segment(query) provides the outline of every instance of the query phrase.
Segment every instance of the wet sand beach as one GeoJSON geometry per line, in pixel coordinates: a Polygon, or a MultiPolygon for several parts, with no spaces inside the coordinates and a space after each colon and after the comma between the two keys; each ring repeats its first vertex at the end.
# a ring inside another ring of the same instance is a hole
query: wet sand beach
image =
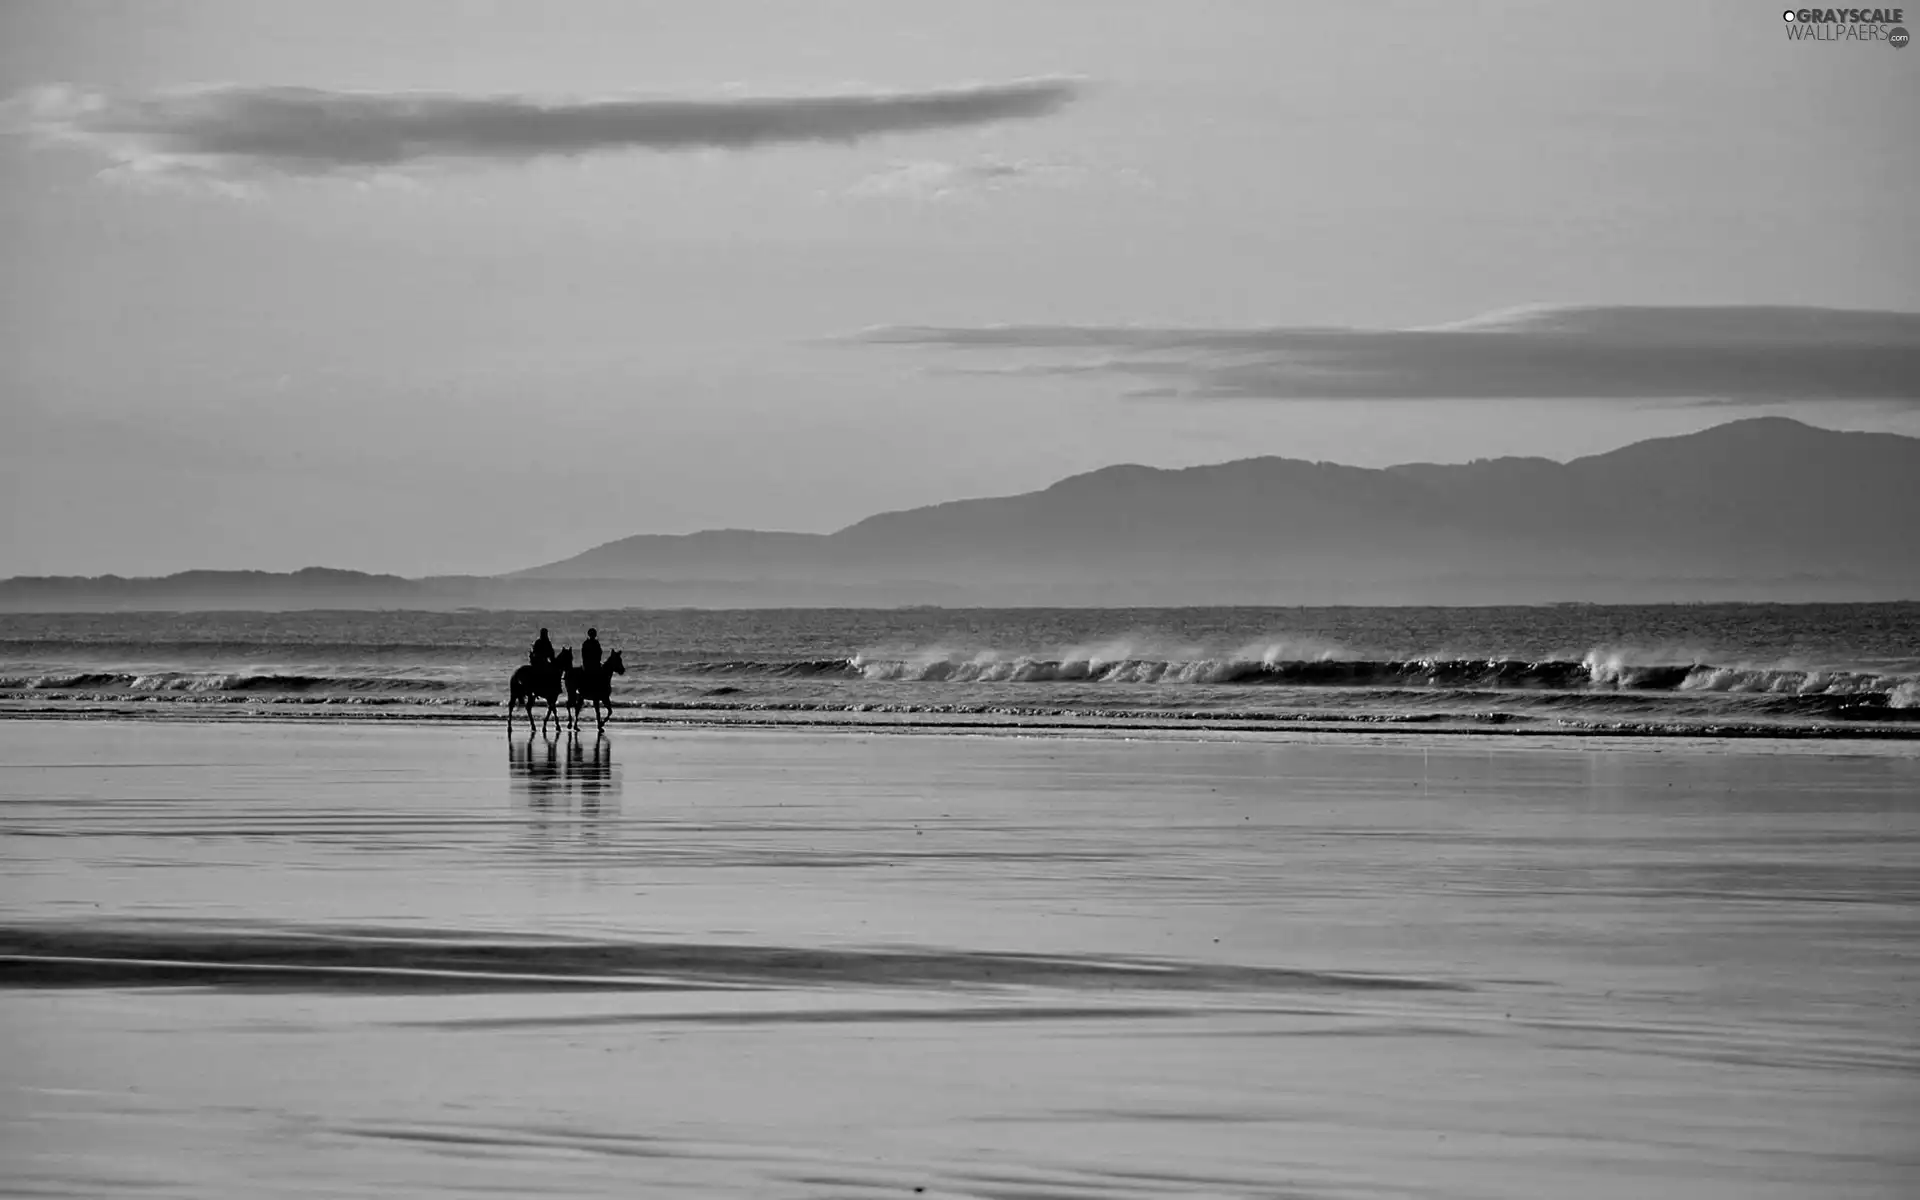
{"type": "Polygon", "coordinates": [[[1111,737],[631,728],[573,741],[444,724],[0,721],[0,1191],[21,1195],[274,1196],[517,1195],[1121,1197],[1904,1196],[1920,1183],[1912,1132],[1920,1107],[1920,753],[1910,744],[1275,736],[1111,737]]]}

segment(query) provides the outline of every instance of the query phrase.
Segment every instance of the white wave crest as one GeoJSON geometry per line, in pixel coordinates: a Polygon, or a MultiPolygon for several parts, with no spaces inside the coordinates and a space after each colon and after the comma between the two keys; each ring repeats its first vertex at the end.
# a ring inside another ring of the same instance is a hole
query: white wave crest
{"type": "Polygon", "coordinates": [[[1252,664],[1270,667],[1285,663],[1334,661],[1354,657],[1344,646],[1316,637],[1273,636],[1224,649],[1143,634],[1117,636],[1100,641],[1013,653],[996,649],[959,649],[941,645],[875,648],[853,656],[848,663],[868,681],[1004,682],[1201,683],[1230,681],[1252,664]]]}
{"type": "Polygon", "coordinates": [[[1784,695],[1848,695],[1889,691],[1893,682],[1876,675],[1854,672],[1773,668],[1704,667],[1695,668],[1680,684],[1680,690],[1779,694],[1784,695]]]}

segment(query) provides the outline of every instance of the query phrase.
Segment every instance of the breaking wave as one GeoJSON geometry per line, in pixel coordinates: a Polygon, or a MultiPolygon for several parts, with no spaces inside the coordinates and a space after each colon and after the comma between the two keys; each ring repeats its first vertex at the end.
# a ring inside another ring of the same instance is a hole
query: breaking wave
{"type": "Polygon", "coordinates": [[[347,692],[439,692],[454,686],[449,680],[391,675],[335,676],[302,674],[157,671],[149,673],[125,672],[87,672],[0,677],[0,691],[32,691],[86,689],[138,692],[172,692],[238,694],[256,693],[295,694],[316,691],[347,692]]]}
{"type": "MultiPolygon", "coordinates": [[[[1517,693],[1531,694],[1530,705],[1594,704],[1606,697],[1668,697],[1669,703],[1715,695],[1775,700],[1759,709],[1781,715],[1852,714],[1862,708],[1920,715],[1920,677],[1860,670],[1680,663],[1633,663],[1616,654],[1593,652],[1578,660],[1442,657],[1396,659],[1258,656],[1121,657],[975,654],[864,654],[833,658],[637,663],[630,668],[628,693],[657,686],[728,679],[737,683],[703,689],[706,695],[733,695],[756,680],[831,688],[843,685],[1131,685],[1178,691],[1183,687],[1325,689],[1372,693],[1399,703],[1461,702],[1517,693]]],[[[0,676],[0,692],[72,699],[179,700],[371,704],[394,703],[493,705],[504,690],[506,671],[480,671],[463,676],[399,673],[210,672],[126,670],[0,676]]]]}
{"type": "Polygon", "coordinates": [[[781,678],[861,678],[862,674],[851,658],[825,658],[807,660],[785,661],[731,660],[665,665],[650,668],[657,672],[668,673],[676,671],[698,676],[765,676],[781,678]]]}
{"type": "Polygon", "coordinates": [[[699,676],[752,676],[927,683],[1041,683],[1259,685],[1314,687],[1762,693],[1789,696],[1839,696],[1903,707],[1920,705],[1920,680],[1898,675],[1849,670],[1718,666],[1704,663],[1634,664],[1597,651],[1580,660],[1485,658],[1362,659],[1327,657],[1309,659],[1221,657],[1176,658],[999,656],[994,654],[892,657],[856,655],[849,658],[790,661],[728,660],[657,668],[664,673],[676,670],[699,676]]]}

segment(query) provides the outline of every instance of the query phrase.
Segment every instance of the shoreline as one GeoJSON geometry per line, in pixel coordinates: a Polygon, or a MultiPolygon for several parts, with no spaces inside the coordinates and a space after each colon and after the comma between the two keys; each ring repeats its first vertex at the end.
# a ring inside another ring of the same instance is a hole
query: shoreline
{"type": "MultiPolygon", "coordinates": [[[[760,712],[695,709],[661,712],[627,708],[605,727],[608,734],[615,730],[672,731],[728,730],[944,736],[1149,737],[1157,740],[1254,741],[1283,740],[1294,734],[1341,738],[1439,739],[1549,745],[1558,742],[1689,743],[1788,743],[1802,747],[1824,742],[1920,747],[1920,729],[1877,726],[1826,728],[1672,723],[1524,725],[1508,719],[1478,723],[1439,716],[1381,717],[1222,718],[1208,713],[1173,720],[1162,714],[1137,719],[912,713],[760,712]]],[[[0,721],[21,722],[295,726],[359,725],[460,728],[507,727],[500,711],[313,710],[318,706],[289,706],[293,711],[230,710],[187,713],[126,708],[32,709],[0,708],[0,721]]],[[[523,718],[513,722],[513,733],[536,733],[523,718]]],[[[596,733],[590,721],[583,719],[578,736],[596,733]]],[[[568,734],[563,718],[557,734],[568,734]]]]}

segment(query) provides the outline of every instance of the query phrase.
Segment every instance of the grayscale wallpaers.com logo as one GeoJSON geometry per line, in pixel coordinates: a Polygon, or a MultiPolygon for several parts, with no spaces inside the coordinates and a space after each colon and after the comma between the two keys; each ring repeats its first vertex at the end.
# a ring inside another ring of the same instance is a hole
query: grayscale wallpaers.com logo
{"type": "Polygon", "coordinates": [[[1782,13],[1790,41],[1884,41],[1898,49],[1905,49],[1910,39],[1909,33],[1901,24],[1904,20],[1904,9],[1844,9],[1815,8],[1786,10],[1782,13]]]}

